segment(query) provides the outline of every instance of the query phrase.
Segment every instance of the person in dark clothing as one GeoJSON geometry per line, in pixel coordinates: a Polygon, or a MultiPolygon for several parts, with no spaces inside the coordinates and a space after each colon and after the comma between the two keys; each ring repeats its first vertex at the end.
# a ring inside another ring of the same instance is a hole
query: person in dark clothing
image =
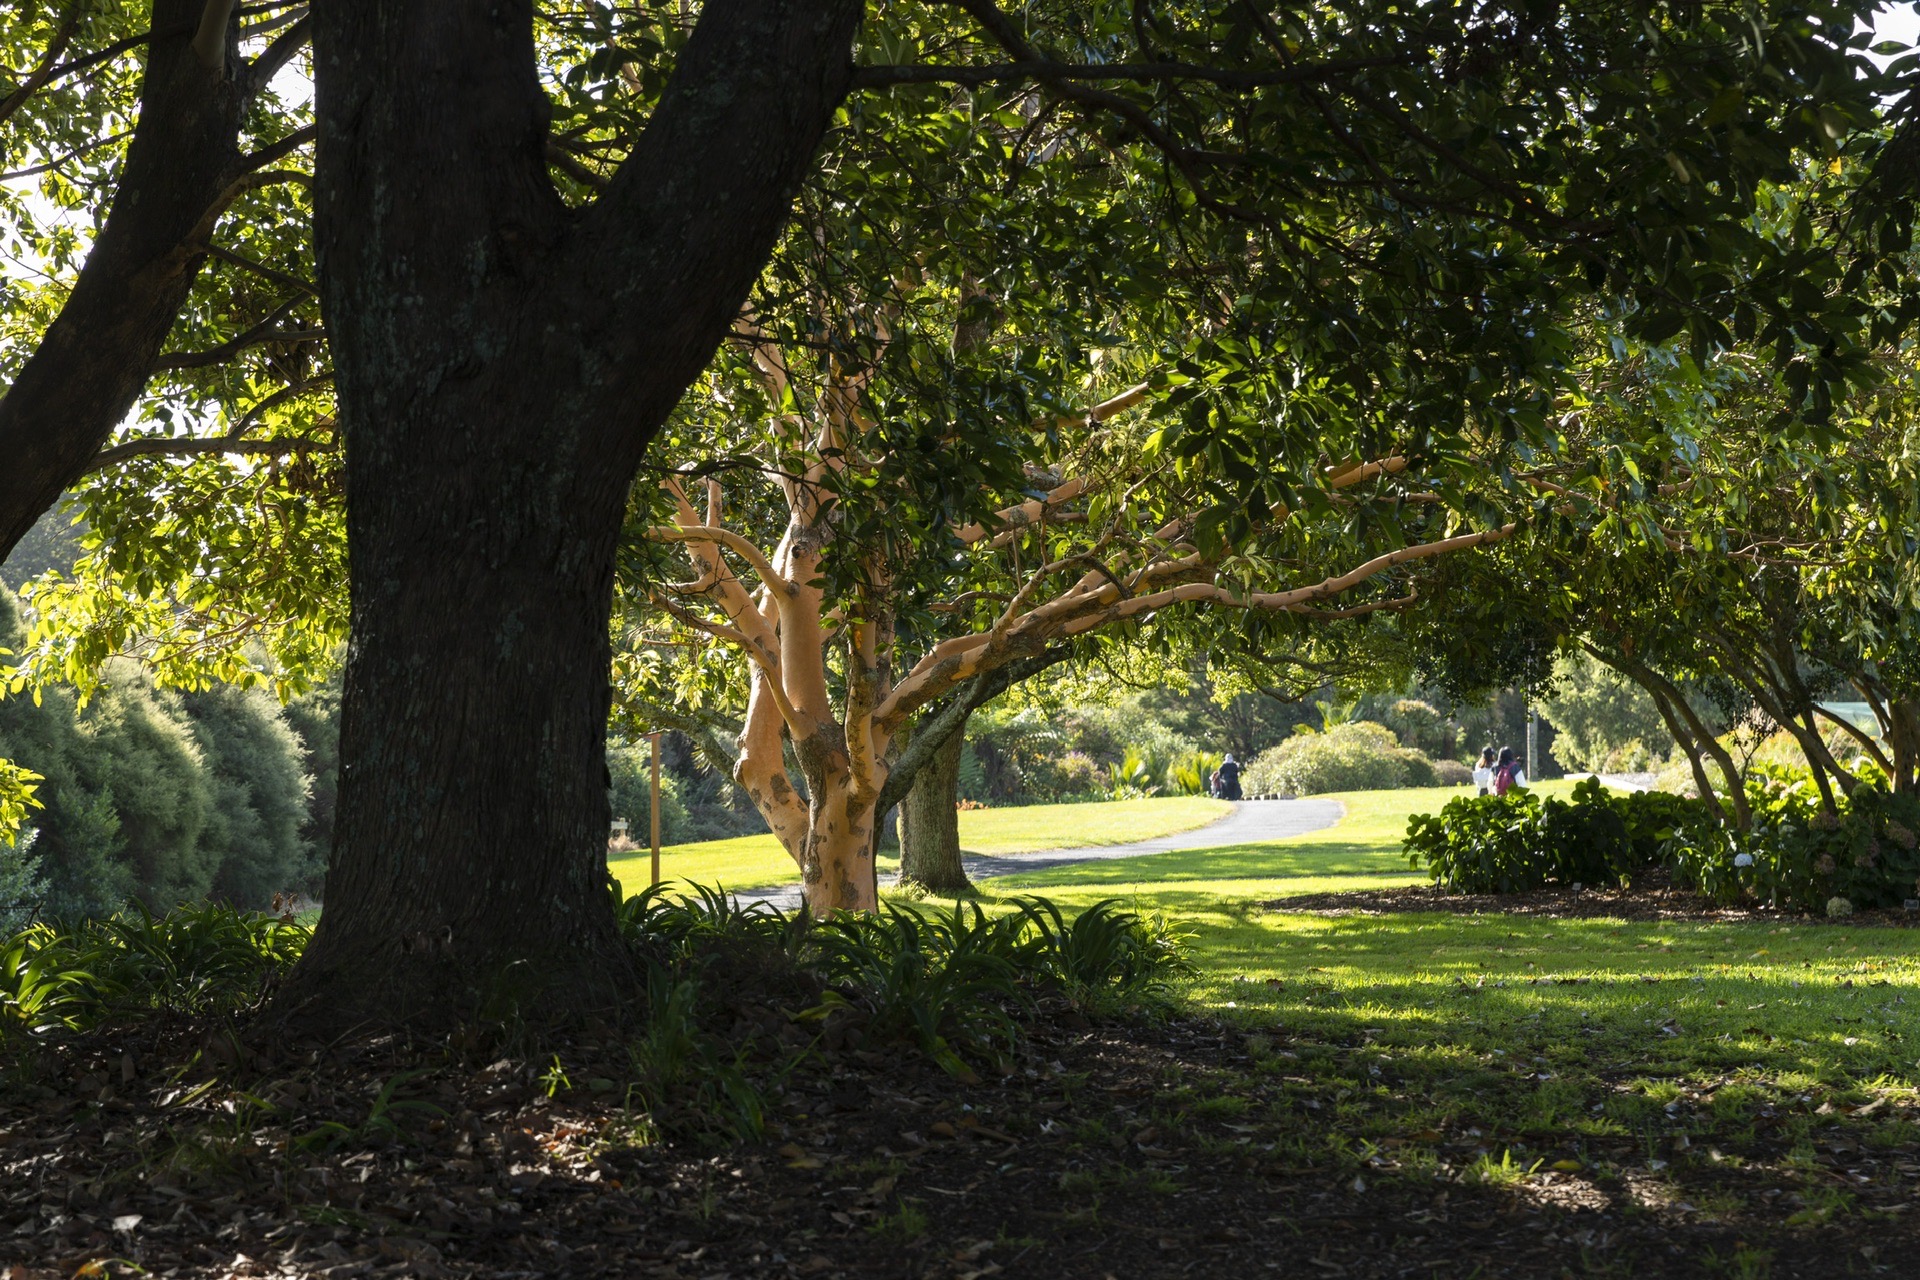
{"type": "Polygon", "coordinates": [[[1219,798],[1236,801],[1242,799],[1240,780],[1241,766],[1229,751],[1225,756],[1215,776],[1215,796],[1219,798]]]}

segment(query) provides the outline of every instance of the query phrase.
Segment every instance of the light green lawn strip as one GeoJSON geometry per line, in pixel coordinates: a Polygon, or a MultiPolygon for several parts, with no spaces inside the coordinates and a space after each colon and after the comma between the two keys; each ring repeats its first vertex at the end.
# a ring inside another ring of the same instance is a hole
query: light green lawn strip
{"type": "MultiPolygon", "coordinates": [[[[1160,854],[1001,877],[982,886],[988,895],[1039,894],[1076,909],[1113,896],[1137,910],[1162,912],[1192,930],[1198,972],[1181,993],[1186,1000],[1249,1024],[1373,1044],[1434,1060],[1440,1073],[1529,1054],[1554,1071],[1601,1059],[1656,1077],[1730,1078],[1759,1069],[1774,1089],[1902,1087],[1920,1080],[1920,930],[1852,928],[1804,923],[1638,923],[1436,913],[1331,916],[1267,909],[1261,904],[1296,895],[1426,882],[1406,869],[1398,848],[1408,813],[1435,810],[1456,792],[1424,790],[1348,794],[1346,818],[1331,828],[1275,843],[1160,854]]],[[[1549,795],[1571,784],[1543,784],[1549,795]]]]}
{"type": "MultiPolygon", "coordinates": [[[[962,849],[969,853],[1008,855],[1071,847],[1117,844],[1160,837],[1205,826],[1230,810],[1230,804],[1205,797],[1167,797],[1138,800],[971,810],[958,814],[962,849]]],[[[796,866],[772,835],[764,834],[662,848],[662,877],[690,884],[744,888],[790,883],[798,877],[796,866]]],[[[629,894],[648,884],[651,874],[650,853],[644,850],[609,860],[610,870],[629,894]]],[[[882,870],[890,869],[896,859],[882,857],[882,870]]]]}

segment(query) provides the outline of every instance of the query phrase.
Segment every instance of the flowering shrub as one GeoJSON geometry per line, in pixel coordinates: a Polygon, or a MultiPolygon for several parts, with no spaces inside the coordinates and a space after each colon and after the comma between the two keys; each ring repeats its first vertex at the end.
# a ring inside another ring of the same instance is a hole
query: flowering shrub
{"type": "Polygon", "coordinates": [[[1754,856],[1752,891],[1762,899],[1805,910],[1820,911],[1831,898],[1843,898],[1856,910],[1895,906],[1916,895],[1920,875],[1920,798],[1892,794],[1873,782],[1863,782],[1850,797],[1839,798],[1839,814],[1828,813],[1809,773],[1760,764],[1749,775],[1747,793],[1754,824],[1745,846],[1754,856]]]}
{"type": "Polygon", "coordinates": [[[1303,731],[1257,756],[1248,766],[1242,780],[1247,795],[1282,794],[1304,795],[1340,791],[1382,789],[1434,784],[1433,765],[1423,754],[1403,747],[1389,729],[1371,722],[1357,721],[1335,726],[1324,732],[1303,731]]]}

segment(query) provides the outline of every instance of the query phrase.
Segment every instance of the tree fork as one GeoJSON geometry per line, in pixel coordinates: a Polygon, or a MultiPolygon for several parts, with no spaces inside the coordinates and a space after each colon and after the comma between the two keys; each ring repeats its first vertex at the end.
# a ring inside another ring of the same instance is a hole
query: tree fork
{"type": "Polygon", "coordinates": [[[532,5],[450,6],[419,0],[339,0],[316,8],[316,226],[323,310],[335,360],[347,481],[352,633],[342,705],[342,769],[335,843],[320,926],[282,994],[282,1007],[311,1022],[335,1025],[427,1014],[455,1020],[503,1003],[553,1014],[606,1007],[634,990],[615,928],[605,872],[609,634],[614,558],[631,478],[658,427],[711,358],[764,262],[848,80],[857,0],[709,0],[626,164],[587,209],[566,209],[545,170],[548,103],[537,76],[532,5]]]}

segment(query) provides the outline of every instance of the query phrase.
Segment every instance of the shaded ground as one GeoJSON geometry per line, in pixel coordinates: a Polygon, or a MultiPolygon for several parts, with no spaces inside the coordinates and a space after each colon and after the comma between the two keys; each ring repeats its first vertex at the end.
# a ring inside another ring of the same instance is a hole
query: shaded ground
{"type": "Polygon", "coordinates": [[[1724,907],[1699,894],[1673,889],[1664,873],[1652,873],[1630,888],[1551,888],[1512,894],[1464,894],[1429,885],[1318,892],[1263,901],[1261,907],[1275,911],[1370,915],[1416,912],[1508,914],[1550,918],[1615,919],[1636,921],[1681,920],[1712,922],[1774,922],[1789,920],[1845,925],[1889,927],[1920,927],[1920,913],[1897,910],[1860,911],[1835,919],[1756,906],[1724,907]]]}
{"type": "MultiPolygon", "coordinates": [[[[908,1050],[815,1047],[770,1091],[765,1140],[735,1144],[695,1128],[660,1139],[625,1096],[628,1059],[609,1044],[570,1042],[535,1063],[462,1061],[387,1041],[342,1051],[295,1043],[248,1047],[226,1037],[84,1038],[47,1049],[35,1084],[13,1079],[0,1102],[0,1256],[10,1280],[96,1275],[400,1277],[668,1276],[1077,1277],[1247,1276],[1455,1277],[1907,1275],[1920,1232],[1912,1099],[1848,1102],[1826,1088],[1774,1102],[1686,1089],[1629,1124],[1535,1123],[1487,1098],[1524,1099],[1553,1074],[1537,1062],[1493,1059],[1457,1082],[1408,1075],[1364,1033],[1341,1040],[1199,1020],[1090,1028],[1058,1009],[1007,1063],[1006,1074],[960,1085],[908,1050]]],[[[771,1008],[740,1009],[770,1062],[807,1037],[771,1008]]]]}

